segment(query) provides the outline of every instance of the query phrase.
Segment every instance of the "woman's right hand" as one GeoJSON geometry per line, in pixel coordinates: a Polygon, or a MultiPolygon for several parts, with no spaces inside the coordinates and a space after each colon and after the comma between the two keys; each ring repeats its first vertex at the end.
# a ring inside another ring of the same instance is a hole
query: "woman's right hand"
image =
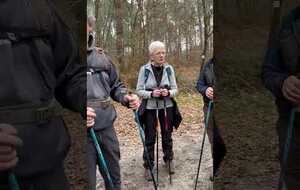
{"type": "Polygon", "coordinates": [[[95,110],[90,107],[87,107],[87,128],[89,128],[93,127],[95,123],[95,119],[96,115],[95,110]]]}
{"type": "Polygon", "coordinates": [[[161,96],[161,93],[159,89],[155,89],[156,90],[153,90],[151,95],[153,96],[151,97],[157,98],[161,96]]]}
{"type": "Polygon", "coordinates": [[[152,91],[152,97],[156,97],[156,98],[161,96],[161,92],[160,89],[156,89],[152,91]]]}

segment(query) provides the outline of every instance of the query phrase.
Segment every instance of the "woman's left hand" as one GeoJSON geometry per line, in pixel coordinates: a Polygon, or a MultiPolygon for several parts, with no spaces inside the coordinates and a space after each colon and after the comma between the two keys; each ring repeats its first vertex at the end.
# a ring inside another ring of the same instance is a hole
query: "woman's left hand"
{"type": "Polygon", "coordinates": [[[161,89],[161,95],[164,97],[166,97],[170,95],[169,90],[167,89],[161,89]]]}

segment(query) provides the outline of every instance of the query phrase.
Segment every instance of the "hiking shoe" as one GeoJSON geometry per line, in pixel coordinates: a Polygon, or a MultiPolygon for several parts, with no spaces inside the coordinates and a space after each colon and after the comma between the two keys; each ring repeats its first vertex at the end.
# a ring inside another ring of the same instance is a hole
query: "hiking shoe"
{"type": "MultiPolygon", "coordinates": [[[[146,169],[145,167],[145,179],[148,181],[152,181],[151,173],[150,173],[149,169],[146,169]]],[[[153,170],[153,172],[154,172],[154,171],[153,170]]]]}
{"type": "Polygon", "coordinates": [[[175,165],[173,160],[167,160],[165,163],[166,168],[168,173],[173,174],[175,173],[175,165]]]}
{"type": "Polygon", "coordinates": [[[212,183],[217,176],[218,178],[218,176],[220,172],[218,168],[216,171],[215,171],[211,174],[210,175],[210,181],[212,181],[212,183]]]}
{"type": "Polygon", "coordinates": [[[210,174],[209,179],[211,182],[214,182],[214,175],[212,174],[210,174]]]}

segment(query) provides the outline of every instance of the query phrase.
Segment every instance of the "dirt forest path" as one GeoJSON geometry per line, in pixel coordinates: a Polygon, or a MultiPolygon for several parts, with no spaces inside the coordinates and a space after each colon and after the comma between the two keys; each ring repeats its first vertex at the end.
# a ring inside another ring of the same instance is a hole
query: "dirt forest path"
{"type": "MultiPolygon", "coordinates": [[[[159,155],[159,189],[163,190],[186,190],[193,189],[199,157],[203,131],[203,121],[202,102],[200,97],[198,94],[190,95],[184,95],[180,94],[177,99],[179,107],[184,119],[179,129],[173,132],[173,141],[175,165],[175,173],[172,177],[172,185],[169,184],[169,176],[163,165],[161,145],[161,138],[159,141],[160,150],[159,155]]],[[[133,113],[122,106],[116,105],[116,109],[118,113],[118,117],[115,124],[121,148],[121,159],[122,185],[122,190],[154,190],[152,182],[147,182],[144,178],[144,170],[142,166],[142,155],[143,147],[138,135],[138,131],[135,123],[133,119],[133,113]]],[[[212,170],[212,162],[209,142],[206,139],[197,190],[207,190],[212,189],[212,184],[209,179],[210,174],[212,170]]],[[[97,179],[97,190],[104,190],[102,178],[98,172],[97,179]]]]}

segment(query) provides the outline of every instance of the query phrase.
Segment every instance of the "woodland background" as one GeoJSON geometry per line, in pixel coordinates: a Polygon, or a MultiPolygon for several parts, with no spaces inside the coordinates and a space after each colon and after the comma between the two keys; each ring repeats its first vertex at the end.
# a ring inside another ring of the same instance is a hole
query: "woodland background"
{"type": "MultiPolygon", "coordinates": [[[[148,57],[147,47],[152,40],[162,40],[167,44],[168,60],[175,67],[176,75],[180,90],[179,103],[185,115],[184,124],[194,129],[202,123],[200,109],[202,105],[201,98],[194,90],[196,80],[204,60],[200,59],[202,54],[206,54],[206,61],[214,53],[217,60],[216,72],[218,80],[216,92],[216,98],[215,115],[228,148],[228,152],[220,175],[214,183],[214,189],[223,189],[272,190],[276,188],[279,169],[277,153],[277,139],[275,126],[277,115],[273,97],[263,86],[260,78],[261,66],[267,46],[272,16],[272,0],[223,0],[208,0],[88,0],[87,5],[88,15],[95,15],[97,19],[97,45],[103,48],[113,59],[120,71],[122,78],[131,88],[135,88],[138,68],[147,61],[148,57]]],[[[79,126],[78,115],[74,115],[68,112],[65,116],[73,138],[73,147],[66,164],[73,189],[85,189],[86,179],[83,175],[85,171],[85,153],[82,147],[85,135],[79,126]]],[[[64,18],[78,37],[81,47],[83,59],[86,45],[85,24],[81,19],[86,17],[85,12],[86,8],[80,0],[70,0],[62,1],[54,0],[64,18]]],[[[285,0],[280,17],[294,7],[300,4],[299,0],[285,0]]],[[[202,132],[189,130],[196,134],[202,132]]],[[[121,119],[125,112],[120,112],[121,119]]],[[[130,134],[125,129],[126,135],[130,134]]]]}
{"type": "Polygon", "coordinates": [[[164,42],[167,48],[168,62],[178,68],[177,77],[184,90],[189,91],[194,89],[195,77],[193,79],[189,78],[189,72],[182,72],[180,71],[189,68],[198,72],[203,62],[200,55],[205,54],[207,59],[212,56],[213,46],[213,0],[114,0],[110,1],[106,0],[88,0],[88,15],[95,15],[97,22],[96,32],[97,34],[97,46],[104,48],[107,53],[114,59],[114,63],[118,66],[123,80],[127,82],[131,88],[135,88],[137,75],[130,75],[130,73],[137,73],[141,65],[146,63],[148,59],[148,47],[151,41],[159,40],[164,42]]]}

